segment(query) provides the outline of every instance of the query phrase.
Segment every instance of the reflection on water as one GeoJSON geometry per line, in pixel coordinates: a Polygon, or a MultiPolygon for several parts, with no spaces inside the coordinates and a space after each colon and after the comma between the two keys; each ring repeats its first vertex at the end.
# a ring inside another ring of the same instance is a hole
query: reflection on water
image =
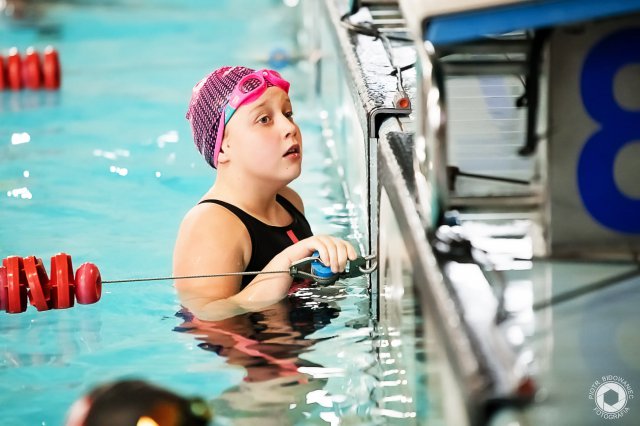
{"type": "MultiPolygon", "coordinates": [[[[232,62],[289,41],[281,31],[295,15],[279,1],[251,2],[171,2],[93,1],[83,9],[64,6],[82,1],[32,1],[18,2],[40,6],[33,16],[0,18],[0,37],[20,46],[52,44],[59,49],[65,72],[61,92],[4,92],[0,104],[4,138],[0,146],[1,182],[8,182],[0,196],[4,227],[0,226],[4,254],[47,255],[63,250],[99,265],[105,278],[140,277],[166,275],[178,220],[211,179],[210,170],[193,166],[197,153],[181,136],[190,134],[184,115],[184,94],[190,92],[195,76],[202,76],[214,61],[232,62]],[[34,194],[32,201],[3,194],[24,187],[34,194]],[[228,41],[221,50],[209,41],[231,33],[243,34],[228,41]],[[32,142],[14,145],[9,142],[13,133],[28,133],[32,142]],[[260,11],[260,26],[246,17],[247,7],[260,11]],[[56,36],[54,25],[60,26],[62,38],[56,36]]],[[[0,318],[0,403],[4,425],[60,425],[68,406],[88,389],[105,382],[135,376],[187,395],[200,395],[211,401],[219,424],[396,424],[404,420],[406,390],[401,383],[406,373],[400,352],[407,344],[396,346],[398,330],[376,328],[369,312],[370,300],[365,279],[350,279],[329,288],[305,288],[270,308],[211,323],[194,322],[190,317],[166,318],[176,311],[176,297],[168,285],[117,285],[107,289],[100,303],[62,311],[34,312],[0,318]]],[[[305,202],[307,216],[316,234],[330,234],[356,243],[364,238],[366,215],[348,195],[338,165],[351,158],[332,155],[323,143],[311,94],[304,68],[286,70],[297,84],[298,119],[305,137],[304,175],[294,183],[305,202]]]]}
{"type": "MultiPolygon", "coordinates": [[[[0,349],[0,372],[11,374],[15,368],[16,375],[23,374],[17,369],[65,367],[76,356],[84,351],[92,352],[100,350],[103,346],[100,333],[103,327],[103,322],[100,314],[84,315],[82,321],[78,321],[78,316],[69,310],[58,310],[53,312],[55,316],[54,322],[47,317],[38,318],[37,313],[30,318],[25,314],[9,316],[3,313],[4,318],[0,321],[0,335],[4,336],[0,349]],[[53,340],[50,336],[57,336],[53,340]]],[[[35,384],[31,383],[32,387],[37,388],[35,384]]]]}
{"type": "Polygon", "coordinates": [[[312,338],[312,334],[330,324],[340,314],[340,309],[334,299],[341,290],[337,288],[299,290],[293,295],[271,306],[256,312],[249,312],[219,321],[200,321],[184,309],[176,314],[185,321],[173,330],[192,334],[199,343],[197,347],[225,358],[227,365],[243,367],[246,372],[241,383],[233,384],[212,402],[216,412],[216,418],[234,418],[234,424],[250,423],[260,419],[261,424],[293,424],[309,417],[314,405],[318,403],[313,396],[326,385],[327,379],[317,373],[325,367],[302,357],[318,342],[332,337],[312,338]],[[313,375],[304,373],[305,368],[315,372],[313,375]]]}

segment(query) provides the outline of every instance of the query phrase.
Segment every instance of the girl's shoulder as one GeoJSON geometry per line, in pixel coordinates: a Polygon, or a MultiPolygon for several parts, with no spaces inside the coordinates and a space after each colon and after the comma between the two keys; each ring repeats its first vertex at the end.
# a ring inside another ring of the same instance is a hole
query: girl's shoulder
{"type": "Polygon", "coordinates": [[[202,202],[192,207],[183,218],[180,228],[185,230],[192,229],[199,233],[205,233],[210,230],[228,229],[235,232],[240,228],[244,228],[242,221],[231,211],[225,206],[211,202],[202,202]]]}
{"type": "Polygon", "coordinates": [[[240,262],[245,262],[251,256],[251,238],[246,228],[240,219],[223,206],[211,203],[202,203],[191,208],[184,217],[179,228],[174,249],[174,268],[187,264],[196,258],[206,262],[215,261],[222,249],[226,254],[226,259],[235,259],[240,262]]]}

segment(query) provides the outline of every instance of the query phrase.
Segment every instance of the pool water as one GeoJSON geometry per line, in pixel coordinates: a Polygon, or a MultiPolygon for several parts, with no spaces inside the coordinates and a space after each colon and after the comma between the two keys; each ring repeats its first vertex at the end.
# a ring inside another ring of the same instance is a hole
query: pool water
{"type": "MultiPolygon", "coordinates": [[[[170,276],[173,244],[181,217],[211,185],[214,175],[192,145],[185,113],[192,86],[213,67],[238,63],[262,68],[273,49],[297,50],[298,10],[276,1],[229,0],[216,2],[196,1],[122,1],[79,1],[30,3],[23,18],[0,16],[0,50],[4,56],[13,45],[22,51],[32,45],[41,51],[49,44],[59,50],[63,72],[61,90],[54,92],[38,91],[0,92],[0,255],[39,256],[49,271],[49,258],[60,251],[72,255],[74,268],[89,260],[99,266],[104,280],[170,276]],[[260,18],[246,20],[248,9],[260,18]]],[[[0,314],[0,411],[3,425],[60,425],[71,402],[98,384],[123,378],[141,378],[183,394],[203,396],[216,411],[215,424],[387,424],[390,414],[396,423],[404,421],[398,413],[378,409],[377,390],[383,385],[377,349],[388,337],[374,326],[369,313],[369,297],[364,279],[356,278],[329,287],[304,289],[272,307],[196,328],[177,313],[180,309],[171,281],[106,284],[99,303],[39,313],[31,305],[24,314],[0,314]]],[[[304,173],[293,185],[303,197],[313,232],[332,234],[361,245],[359,223],[323,142],[319,108],[314,105],[305,65],[303,61],[280,70],[291,83],[295,115],[304,136],[304,173]]]]}

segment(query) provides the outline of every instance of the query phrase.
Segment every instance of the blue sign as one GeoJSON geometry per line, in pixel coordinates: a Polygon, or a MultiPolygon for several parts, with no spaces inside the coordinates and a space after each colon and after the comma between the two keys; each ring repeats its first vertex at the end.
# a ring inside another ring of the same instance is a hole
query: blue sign
{"type": "Polygon", "coordinates": [[[580,91],[585,109],[600,127],[585,143],[579,157],[577,171],[578,188],[585,207],[595,220],[607,228],[624,233],[640,233],[640,199],[634,199],[621,192],[615,181],[614,169],[616,157],[625,145],[640,141],[640,111],[624,109],[616,101],[613,88],[615,75],[625,66],[633,64],[640,64],[640,28],[628,28],[611,34],[596,43],[586,56],[580,79],[580,91]]]}

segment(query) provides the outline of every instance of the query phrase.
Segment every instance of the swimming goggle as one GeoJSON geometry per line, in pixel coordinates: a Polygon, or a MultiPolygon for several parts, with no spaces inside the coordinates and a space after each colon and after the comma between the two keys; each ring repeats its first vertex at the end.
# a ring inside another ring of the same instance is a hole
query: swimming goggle
{"type": "Polygon", "coordinates": [[[268,87],[267,82],[274,86],[278,87],[288,93],[290,85],[286,80],[282,79],[281,75],[277,72],[272,70],[263,69],[254,72],[243,77],[234,88],[229,98],[229,101],[224,111],[221,115],[216,137],[214,148],[213,162],[215,167],[217,167],[218,161],[218,155],[221,148],[225,125],[227,124],[234,113],[241,105],[250,103],[258,99],[268,87]]]}

